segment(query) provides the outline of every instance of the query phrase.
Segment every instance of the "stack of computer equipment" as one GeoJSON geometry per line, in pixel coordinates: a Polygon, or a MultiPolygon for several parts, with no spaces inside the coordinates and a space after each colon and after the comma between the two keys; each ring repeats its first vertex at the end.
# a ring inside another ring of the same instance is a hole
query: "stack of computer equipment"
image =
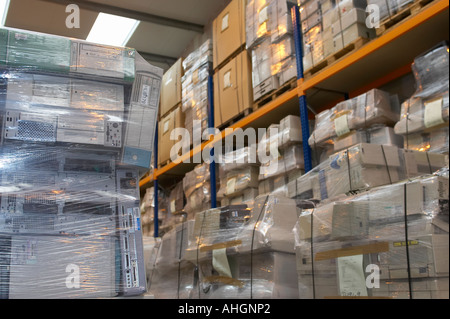
{"type": "Polygon", "coordinates": [[[140,218],[140,198],[138,182],[141,175],[150,168],[161,84],[162,70],[146,62],[134,49],[101,45],[63,37],[12,29],[0,29],[0,274],[0,298],[104,298],[142,295],[147,291],[140,218]]]}

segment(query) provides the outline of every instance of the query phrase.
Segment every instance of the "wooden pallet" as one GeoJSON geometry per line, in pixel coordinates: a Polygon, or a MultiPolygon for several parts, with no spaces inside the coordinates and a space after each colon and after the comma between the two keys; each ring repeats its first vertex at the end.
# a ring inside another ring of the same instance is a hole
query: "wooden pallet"
{"type": "Polygon", "coordinates": [[[274,100],[281,95],[286,92],[297,87],[297,78],[293,78],[288,81],[278,88],[266,94],[254,101],[253,106],[253,112],[270,102],[274,100]]]}
{"type": "Polygon", "coordinates": [[[218,126],[216,127],[221,131],[225,129],[225,128],[229,127],[250,114],[253,110],[252,108],[248,108],[236,115],[230,119],[226,121],[218,126]]]}
{"type": "Polygon", "coordinates": [[[380,26],[376,29],[376,33],[377,37],[381,36],[391,28],[408,17],[417,14],[422,8],[434,0],[416,0],[411,3],[392,16],[380,22],[380,26]]]}
{"type": "Polygon", "coordinates": [[[355,40],[340,50],[330,55],[320,62],[314,66],[304,72],[304,78],[307,79],[311,77],[316,73],[327,67],[348,54],[357,50],[370,41],[371,40],[367,38],[360,37],[355,40]]]}
{"type": "Polygon", "coordinates": [[[246,45],[244,44],[240,47],[229,56],[217,66],[216,66],[213,71],[214,75],[216,73],[227,64],[241,53],[246,50],[246,45]]]}

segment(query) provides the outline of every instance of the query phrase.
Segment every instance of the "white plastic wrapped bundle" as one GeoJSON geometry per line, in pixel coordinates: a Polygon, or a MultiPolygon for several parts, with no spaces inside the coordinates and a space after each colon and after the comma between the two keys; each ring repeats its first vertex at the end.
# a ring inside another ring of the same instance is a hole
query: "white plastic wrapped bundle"
{"type": "Polygon", "coordinates": [[[339,103],[335,106],[318,114],[316,117],[315,127],[308,141],[311,147],[321,147],[327,144],[333,144],[333,138],[343,136],[349,133],[353,130],[367,128],[377,124],[394,125],[398,118],[398,114],[394,112],[388,93],[377,89],[373,89],[365,93],[354,98],[339,103]]]}
{"type": "Polygon", "coordinates": [[[224,154],[219,154],[219,158],[218,162],[220,166],[220,169],[224,172],[229,172],[233,170],[244,168],[248,166],[257,166],[259,165],[257,153],[257,147],[254,143],[254,145],[243,147],[238,149],[234,151],[227,152],[224,154]]]}
{"type": "MultiPolygon", "coordinates": [[[[410,139],[413,150],[419,144],[420,134],[435,134],[434,144],[431,150],[443,153],[448,153],[448,144],[445,138],[436,138],[436,136],[442,136],[442,134],[448,126],[449,116],[449,73],[448,69],[449,65],[449,58],[448,47],[445,43],[440,45],[415,58],[412,68],[415,76],[417,89],[415,93],[408,99],[402,103],[400,120],[396,123],[394,128],[396,133],[405,136],[405,147],[410,149],[410,139]]],[[[430,151],[431,146],[424,150],[430,151]]]]}
{"type": "Polygon", "coordinates": [[[441,154],[426,154],[415,151],[409,151],[393,146],[361,143],[331,155],[328,159],[297,179],[297,183],[290,183],[289,188],[290,197],[298,196],[303,199],[313,199],[324,200],[331,199],[342,194],[346,194],[356,191],[394,183],[405,179],[435,172],[446,165],[446,157],[441,154]]]}
{"type": "Polygon", "coordinates": [[[412,180],[376,188],[366,192],[349,197],[338,198],[334,201],[302,212],[294,229],[296,244],[298,278],[301,298],[323,298],[349,296],[403,298],[443,298],[448,295],[448,195],[449,189],[448,176],[442,175],[429,175],[412,180]],[[366,267],[375,265],[379,271],[380,286],[366,286],[366,267]],[[393,286],[385,286],[389,280],[393,286]]]}
{"type": "Polygon", "coordinates": [[[1,294],[3,298],[87,298],[138,295],[146,292],[145,267],[143,257],[141,220],[139,203],[138,174],[136,169],[118,165],[117,154],[106,151],[57,146],[22,143],[2,146],[0,156],[2,170],[0,176],[0,248],[2,257],[0,265],[2,281],[1,294]]]}
{"type": "Polygon", "coordinates": [[[229,207],[208,210],[196,216],[193,237],[186,252],[185,257],[198,265],[200,283],[200,287],[210,289],[199,289],[199,298],[298,298],[297,284],[291,280],[295,272],[294,241],[293,233],[289,230],[295,223],[299,214],[295,201],[279,196],[270,195],[258,197],[252,210],[229,207]]]}
{"type": "Polygon", "coordinates": [[[403,147],[403,136],[395,134],[394,129],[390,127],[382,125],[376,125],[368,129],[364,129],[354,130],[347,134],[341,137],[337,137],[333,139],[333,149],[335,153],[341,150],[352,146],[361,143],[371,143],[381,145],[392,145],[401,148],[403,147]]]}
{"type": "Polygon", "coordinates": [[[187,58],[183,61],[183,65],[185,73],[181,80],[182,84],[182,110],[185,114],[185,128],[190,132],[191,142],[194,136],[198,136],[202,139],[202,133],[208,126],[208,78],[211,73],[212,65],[212,41],[208,38],[200,47],[189,54],[187,58]],[[195,127],[194,121],[200,121],[200,125],[195,127]]]}
{"type": "Polygon", "coordinates": [[[52,35],[12,29],[0,29],[1,52],[0,57],[0,68],[4,70],[1,82],[1,96],[2,106],[0,110],[1,128],[1,141],[10,142],[18,141],[36,143],[64,144],[85,147],[115,149],[119,154],[119,160],[125,164],[139,167],[144,172],[150,168],[157,114],[159,102],[162,76],[162,70],[149,64],[133,49],[100,45],[52,35]]]}
{"type": "Polygon", "coordinates": [[[186,204],[183,210],[188,214],[192,214],[210,208],[210,183],[209,164],[204,163],[196,166],[192,171],[187,173],[183,179],[183,189],[186,199],[186,204]]]}
{"type": "Polygon", "coordinates": [[[408,5],[414,2],[413,0],[367,0],[367,4],[370,5],[377,5],[379,9],[380,17],[379,16],[380,22],[383,22],[394,16],[398,13],[408,5]]]}
{"type": "Polygon", "coordinates": [[[267,162],[261,164],[259,171],[259,179],[262,180],[280,175],[285,174],[292,172],[296,172],[304,169],[304,162],[303,149],[300,144],[294,144],[278,152],[278,157],[272,158],[267,162]]]}
{"type": "Polygon", "coordinates": [[[193,230],[193,219],[180,224],[162,236],[161,242],[157,248],[156,257],[150,267],[148,283],[149,291],[157,299],[188,299],[193,292],[194,286],[194,264],[183,260],[185,251],[188,243],[188,239],[191,235],[193,230]]]}
{"type": "Polygon", "coordinates": [[[162,70],[149,64],[132,49],[99,45],[62,37],[26,31],[0,28],[0,125],[0,249],[2,257],[0,263],[0,293],[3,298],[87,298],[142,295],[146,290],[146,285],[138,179],[150,167],[162,75],[162,70]]]}

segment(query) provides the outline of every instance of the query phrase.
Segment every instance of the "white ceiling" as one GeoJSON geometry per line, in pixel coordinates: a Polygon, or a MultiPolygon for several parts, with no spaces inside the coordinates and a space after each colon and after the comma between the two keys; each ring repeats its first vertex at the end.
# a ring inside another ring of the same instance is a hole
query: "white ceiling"
{"type": "Polygon", "coordinates": [[[82,39],[86,38],[99,12],[109,13],[138,18],[141,22],[126,46],[137,49],[149,62],[167,70],[178,57],[186,55],[210,35],[210,26],[212,21],[231,0],[78,0],[11,0],[5,24],[6,27],[16,28],[82,39]],[[78,4],[80,11],[80,28],[67,28],[65,22],[68,14],[65,9],[67,4],[78,4]]]}

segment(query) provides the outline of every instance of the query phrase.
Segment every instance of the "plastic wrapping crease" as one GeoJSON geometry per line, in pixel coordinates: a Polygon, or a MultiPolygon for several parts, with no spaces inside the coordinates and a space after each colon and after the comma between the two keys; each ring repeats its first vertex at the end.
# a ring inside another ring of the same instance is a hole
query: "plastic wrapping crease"
{"type": "Polygon", "coordinates": [[[143,171],[149,170],[161,86],[162,70],[146,62],[134,49],[101,45],[63,37],[7,28],[0,28],[0,257],[0,298],[104,298],[140,295],[146,292],[146,274],[143,248],[141,210],[138,181],[143,171]]]}
{"type": "Polygon", "coordinates": [[[319,298],[363,296],[370,297],[405,298],[436,298],[448,298],[448,234],[449,230],[448,199],[449,186],[448,175],[448,166],[433,175],[426,175],[402,182],[374,188],[362,193],[351,196],[343,196],[325,204],[320,204],[313,208],[303,210],[294,228],[300,298],[319,298]],[[344,276],[344,267],[357,266],[356,268],[345,268],[354,276],[359,272],[364,273],[367,266],[374,264],[378,267],[381,285],[377,287],[367,287],[365,281],[359,283],[355,280],[350,283],[344,276]]]}
{"type": "Polygon", "coordinates": [[[298,298],[297,283],[291,279],[296,276],[294,247],[294,235],[292,229],[300,213],[295,201],[281,196],[269,195],[257,197],[252,210],[243,205],[235,205],[206,210],[195,215],[195,219],[182,224],[162,238],[163,245],[161,246],[155,266],[157,272],[166,273],[165,277],[155,279],[155,284],[151,286],[150,291],[154,291],[155,296],[165,296],[164,291],[178,291],[180,294],[172,294],[170,298],[298,298]]]}

